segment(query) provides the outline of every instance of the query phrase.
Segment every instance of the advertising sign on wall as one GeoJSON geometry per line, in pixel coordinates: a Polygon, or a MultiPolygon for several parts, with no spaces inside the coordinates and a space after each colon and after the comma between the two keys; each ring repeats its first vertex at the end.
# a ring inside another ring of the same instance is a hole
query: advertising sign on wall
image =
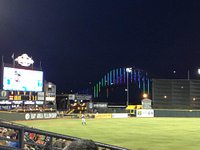
{"type": "Polygon", "coordinates": [[[140,109],[136,111],[136,117],[154,117],[154,110],[152,109],[140,109]]]}
{"type": "Polygon", "coordinates": [[[40,100],[44,100],[44,92],[38,92],[37,95],[37,99],[40,100]]]}
{"type": "Polygon", "coordinates": [[[112,113],[112,118],[128,118],[128,113],[112,113]]]}
{"type": "Polygon", "coordinates": [[[107,113],[105,114],[95,114],[95,118],[112,118],[112,114],[107,113]]]}
{"type": "Polygon", "coordinates": [[[52,113],[26,113],[25,115],[25,119],[28,120],[45,119],[49,119],[56,118],[57,117],[57,113],[55,112],[52,113]]]}

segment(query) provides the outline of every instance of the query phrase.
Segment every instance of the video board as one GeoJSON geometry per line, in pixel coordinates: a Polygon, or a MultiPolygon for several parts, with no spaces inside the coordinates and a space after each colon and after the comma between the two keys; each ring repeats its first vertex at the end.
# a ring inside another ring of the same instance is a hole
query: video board
{"type": "Polygon", "coordinates": [[[3,90],[18,91],[32,91],[36,92],[43,91],[43,73],[42,71],[32,70],[21,69],[9,67],[4,67],[3,72],[3,90]]]}

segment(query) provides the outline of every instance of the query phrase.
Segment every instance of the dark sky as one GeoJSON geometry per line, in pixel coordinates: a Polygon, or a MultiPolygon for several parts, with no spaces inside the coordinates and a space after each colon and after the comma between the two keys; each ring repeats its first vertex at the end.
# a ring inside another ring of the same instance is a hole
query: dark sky
{"type": "Polygon", "coordinates": [[[33,58],[35,62],[34,66],[38,66],[41,60],[44,73],[45,80],[50,81],[56,84],[58,90],[63,91],[74,90],[83,88],[87,86],[90,81],[93,85],[106,73],[112,69],[120,67],[133,66],[145,70],[155,77],[162,78],[167,78],[173,75],[173,70],[176,70],[177,74],[180,78],[187,78],[187,70],[190,70],[191,76],[196,74],[196,69],[200,66],[199,62],[200,50],[200,0],[160,0],[156,1],[152,0],[0,0],[0,54],[4,56],[4,61],[11,62],[12,52],[17,56],[26,53],[33,58]]]}

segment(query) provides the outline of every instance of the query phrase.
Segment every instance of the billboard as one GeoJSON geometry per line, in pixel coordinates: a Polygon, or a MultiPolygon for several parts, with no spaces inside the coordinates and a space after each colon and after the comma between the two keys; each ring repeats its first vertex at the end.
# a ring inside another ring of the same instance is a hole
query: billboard
{"type": "Polygon", "coordinates": [[[154,117],[154,110],[152,109],[140,109],[136,111],[136,117],[154,117]]]}
{"type": "Polygon", "coordinates": [[[32,91],[36,92],[43,91],[43,73],[42,71],[30,70],[21,69],[8,67],[4,67],[3,74],[3,90],[20,91],[32,91]]]}

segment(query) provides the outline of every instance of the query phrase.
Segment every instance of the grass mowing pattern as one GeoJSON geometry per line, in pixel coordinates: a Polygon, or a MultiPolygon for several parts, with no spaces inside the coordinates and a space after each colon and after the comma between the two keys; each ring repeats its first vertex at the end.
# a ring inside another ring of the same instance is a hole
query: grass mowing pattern
{"type": "Polygon", "coordinates": [[[200,118],[129,118],[127,119],[86,119],[88,125],[84,126],[81,123],[81,119],[56,119],[46,120],[24,121],[18,121],[17,123],[49,131],[67,135],[89,139],[96,141],[114,145],[128,148],[132,150],[200,150],[200,141],[199,143],[200,135],[200,118]]]}

